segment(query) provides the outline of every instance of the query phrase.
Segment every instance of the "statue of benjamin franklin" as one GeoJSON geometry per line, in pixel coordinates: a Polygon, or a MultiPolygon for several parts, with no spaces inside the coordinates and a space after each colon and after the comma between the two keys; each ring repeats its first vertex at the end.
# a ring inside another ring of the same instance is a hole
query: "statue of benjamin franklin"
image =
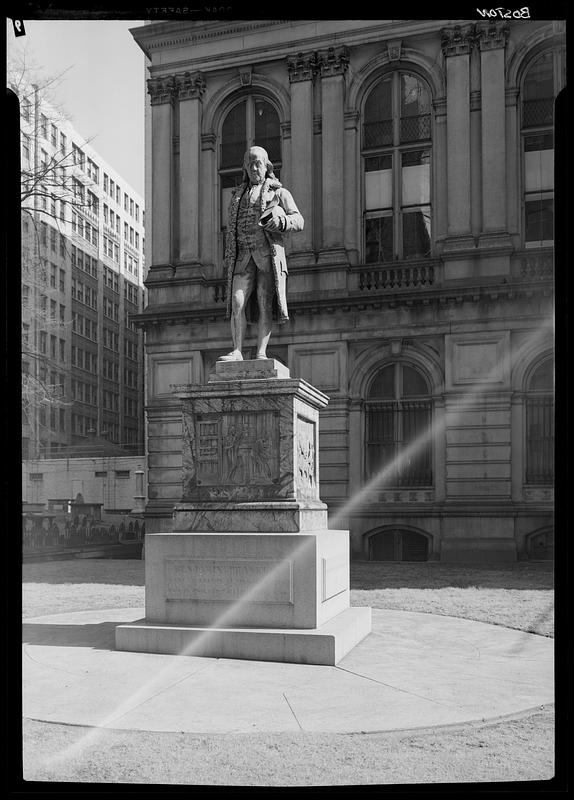
{"type": "Polygon", "coordinates": [[[274,176],[272,164],[265,149],[255,146],[246,151],[243,164],[243,181],[233,194],[229,207],[225,254],[225,264],[227,279],[227,315],[231,320],[233,350],[218,360],[223,361],[243,360],[242,349],[248,322],[257,322],[257,359],[267,358],[266,351],[271,332],[273,317],[280,324],[288,321],[286,286],[288,272],[282,233],[303,230],[304,221],[291,195],[274,176]]]}

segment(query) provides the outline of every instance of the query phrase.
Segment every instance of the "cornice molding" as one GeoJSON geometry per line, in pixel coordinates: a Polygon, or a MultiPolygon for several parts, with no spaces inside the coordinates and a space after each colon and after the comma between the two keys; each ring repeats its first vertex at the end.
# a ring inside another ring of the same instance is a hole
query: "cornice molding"
{"type": "MultiPolygon", "coordinates": [[[[308,300],[293,298],[289,301],[290,316],[312,315],[387,309],[407,308],[460,306],[464,303],[514,302],[521,299],[529,300],[544,297],[551,298],[554,292],[553,280],[511,280],[504,284],[458,286],[393,292],[383,291],[366,291],[360,294],[346,295],[327,299],[319,297],[308,300]]],[[[225,304],[221,302],[208,306],[190,308],[189,304],[166,304],[148,307],[145,311],[132,315],[133,321],[143,329],[157,325],[210,321],[215,322],[225,320],[225,304]]],[[[173,278],[148,285],[148,289],[174,287],[173,278]]],[[[182,286],[188,282],[181,281],[182,286]]]]}
{"type": "Polygon", "coordinates": [[[188,29],[185,33],[178,35],[174,32],[167,32],[162,36],[161,32],[151,26],[144,26],[134,30],[133,36],[145,52],[185,44],[197,44],[235,34],[243,34],[267,28],[279,26],[289,22],[289,20],[273,20],[255,21],[251,20],[246,22],[236,21],[227,24],[217,23],[210,27],[199,32],[193,29],[188,29]]]}

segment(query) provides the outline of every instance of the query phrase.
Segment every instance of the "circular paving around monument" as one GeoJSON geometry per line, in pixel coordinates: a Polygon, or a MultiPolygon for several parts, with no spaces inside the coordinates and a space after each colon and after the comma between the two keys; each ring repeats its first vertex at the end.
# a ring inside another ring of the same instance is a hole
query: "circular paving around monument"
{"type": "Polygon", "coordinates": [[[422,613],[374,609],[372,632],[335,666],[325,666],[123,652],[114,650],[114,626],[144,618],[144,610],[130,608],[79,612],[26,619],[23,625],[23,717],[48,722],[105,728],[198,733],[305,732],[351,733],[420,728],[486,720],[516,714],[554,702],[553,672],[554,648],[553,639],[479,622],[422,613]]]}

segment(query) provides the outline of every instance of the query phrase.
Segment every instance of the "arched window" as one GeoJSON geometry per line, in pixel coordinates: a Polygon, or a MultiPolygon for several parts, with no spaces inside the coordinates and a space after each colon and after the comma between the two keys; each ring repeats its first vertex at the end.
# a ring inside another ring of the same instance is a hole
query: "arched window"
{"type": "Polygon", "coordinates": [[[432,486],[432,452],[431,417],[432,405],[426,380],[416,369],[411,366],[397,362],[385,367],[377,374],[371,384],[365,404],[366,412],[366,466],[367,478],[387,470],[380,487],[415,486],[432,486]]]}
{"type": "Polygon", "coordinates": [[[221,228],[226,229],[228,207],[233,189],[241,183],[243,158],[247,148],[256,145],[266,149],[273,164],[276,177],[280,179],[281,161],[281,141],[279,116],[273,105],[266,98],[254,95],[243,97],[229,109],[222,123],[219,159],[219,168],[221,195],[221,228]]]}
{"type": "Polygon", "coordinates": [[[419,78],[405,72],[394,72],[383,77],[370,91],[365,101],[363,113],[362,146],[364,173],[364,259],[366,263],[380,263],[403,259],[423,259],[431,255],[431,208],[430,197],[431,131],[430,92],[419,78]]]}
{"type": "Polygon", "coordinates": [[[528,382],[526,397],[526,484],[551,484],[554,479],[554,360],[550,358],[545,360],[534,370],[528,382]]]}
{"type": "Polygon", "coordinates": [[[526,247],[551,246],[554,240],[554,99],[565,82],[563,50],[545,52],[534,60],[525,74],[522,90],[522,111],[521,116],[524,176],[524,241],[526,247]]]}
{"type": "Polygon", "coordinates": [[[428,560],[429,542],[428,538],[422,534],[413,531],[397,529],[383,531],[369,537],[369,561],[410,561],[419,562],[428,560]]]}

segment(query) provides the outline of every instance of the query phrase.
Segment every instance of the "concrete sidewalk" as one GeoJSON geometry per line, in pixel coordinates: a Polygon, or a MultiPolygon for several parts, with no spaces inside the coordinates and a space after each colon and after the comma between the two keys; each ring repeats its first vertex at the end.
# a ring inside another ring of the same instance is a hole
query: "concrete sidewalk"
{"type": "Polygon", "coordinates": [[[28,719],[103,728],[200,733],[319,732],[344,733],[420,728],[487,720],[516,714],[554,702],[553,672],[554,641],[548,638],[473,621],[421,613],[373,609],[373,632],[335,666],[322,666],[121,652],[114,649],[114,626],[144,618],[144,609],[112,609],[54,615],[25,620],[23,627],[23,712],[28,719]]]}

